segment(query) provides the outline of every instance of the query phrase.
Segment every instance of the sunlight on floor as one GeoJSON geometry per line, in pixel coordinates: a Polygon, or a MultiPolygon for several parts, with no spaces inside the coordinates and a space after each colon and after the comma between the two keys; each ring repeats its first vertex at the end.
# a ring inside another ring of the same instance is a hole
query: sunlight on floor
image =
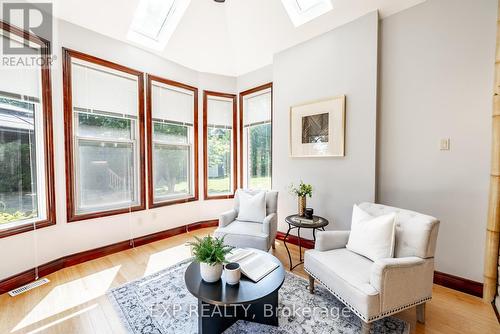
{"type": "Polygon", "coordinates": [[[92,310],[98,306],[98,304],[94,304],[90,306],[75,312],[69,315],[42,326],[34,330],[27,333],[28,334],[35,334],[45,330],[51,327],[61,323],[67,320],[80,315],[89,311],[92,310]]]}
{"type": "Polygon", "coordinates": [[[154,254],[150,255],[143,277],[159,271],[170,266],[190,257],[191,257],[191,250],[189,246],[184,244],[182,245],[176,246],[154,254]]]}
{"type": "Polygon", "coordinates": [[[21,320],[14,328],[11,333],[42,320],[48,318],[64,311],[82,304],[105,294],[108,289],[111,285],[121,266],[119,265],[84,277],[70,282],[59,285],[53,289],[32,309],[30,313],[21,320]]]}

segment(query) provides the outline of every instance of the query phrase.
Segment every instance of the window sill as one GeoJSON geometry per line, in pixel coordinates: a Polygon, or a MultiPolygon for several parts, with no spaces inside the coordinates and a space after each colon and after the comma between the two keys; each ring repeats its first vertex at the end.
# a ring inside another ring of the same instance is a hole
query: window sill
{"type": "Polygon", "coordinates": [[[101,218],[115,215],[124,214],[132,212],[145,210],[145,204],[143,203],[133,207],[127,208],[123,208],[112,210],[96,212],[91,213],[79,214],[74,214],[68,207],[68,213],[67,222],[69,223],[81,221],[90,219],[101,218]]]}
{"type": "Polygon", "coordinates": [[[191,202],[196,201],[198,201],[198,196],[193,196],[191,197],[181,198],[177,198],[169,200],[162,201],[160,202],[154,203],[150,202],[148,207],[149,209],[179,204],[191,202]]]}
{"type": "Polygon", "coordinates": [[[230,199],[234,198],[234,194],[228,194],[224,195],[207,195],[205,196],[205,200],[215,200],[230,199]]]}
{"type": "Polygon", "coordinates": [[[31,222],[26,222],[22,224],[8,228],[4,229],[0,229],[0,238],[3,238],[27,232],[33,231],[33,230],[51,226],[56,224],[55,220],[42,220],[44,221],[39,221],[35,223],[31,222]]]}

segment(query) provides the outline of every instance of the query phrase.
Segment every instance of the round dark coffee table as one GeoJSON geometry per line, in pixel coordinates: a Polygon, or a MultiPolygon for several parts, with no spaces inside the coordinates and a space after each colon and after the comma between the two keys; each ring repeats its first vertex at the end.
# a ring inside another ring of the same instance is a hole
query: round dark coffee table
{"type": "Polygon", "coordinates": [[[213,283],[207,283],[201,279],[199,263],[194,262],[189,265],[185,273],[185,281],[188,291],[198,299],[198,325],[199,333],[221,333],[238,320],[243,320],[270,325],[278,326],[278,292],[284,281],[285,270],[280,261],[271,254],[258,250],[253,250],[265,255],[270,260],[276,263],[280,266],[256,283],[242,275],[239,284],[233,286],[225,283],[224,273],[220,281],[213,283]]]}
{"type": "Polygon", "coordinates": [[[316,229],[322,229],[324,232],[324,227],[328,225],[329,221],[323,217],[317,216],[313,216],[313,221],[305,223],[297,220],[298,219],[303,218],[296,214],[295,215],[291,215],[285,218],[285,220],[289,227],[287,232],[283,240],[283,242],[287,251],[290,265],[290,272],[299,265],[303,264],[302,247],[301,243],[300,232],[301,228],[312,229],[314,243],[316,239],[315,233],[316,229]],[[299,257],[299,263],[292,265],[292,261],[290,252],[286,243],[286,241],[289,236],[291,230],[297,229],[298,233],[299,257]]]}

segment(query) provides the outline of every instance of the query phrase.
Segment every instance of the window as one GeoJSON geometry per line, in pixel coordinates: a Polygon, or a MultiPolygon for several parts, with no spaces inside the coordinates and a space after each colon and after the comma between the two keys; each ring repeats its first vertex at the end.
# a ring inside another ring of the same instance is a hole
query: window
{"type": "Polygon", "coordinates": [[[331,0],[282,0],[283,5],[285,8],[291,20],[295,27],[302,25],[332,10],[332,5],[331,0]]]}
{"type": "Polygon", "coordinates": [[[204,127],[204,194],[206,199],[215,199],[232,198],[236,189],[237,184],[236,165],[237,145],[236,122],[236,95],[205,91],[204,94],[204,113],[203,117],[204,127]]]}
{"type": "Polygon", "coordinates": [[[198,199],[198,118],[198,92],[196,88],[172,81],[149,75],[148,80],[148,111],[147,115],[148,133],[149,177],[149,208],[153,207],[196,200],[198,199]]]}
{"type": "Polygon", "coordinates": [[[128,34],[128,39],[132,41],[153,49],[159,50],[163,50],[171,36],[175,30],[183,15],[189,5],[191,0],[141,0],[135,12],[132,24],[128,34]]]}
{"type": "MultiPolygon", "coordinates": [[[[18,65],[14,67],[0,67],[0,214],[0,238],[31,230],[55,224],[52,142],[52,120],[50,80],[50,68],[46,66],[29,67],[25,65],[18,65]]],[[[5,43],[24,45],[23,32],[0,21],[0,47],[5,43]]],[[[38,51],[38,56],[47,59],[50,53],[49,44],[33,35],[27,34],[31,47],[38,51]]]]}
{"type": "Polygon", "coordinates": [[[144,145],[143,94],[143,73],[75,51],[64,49],[65,120],[66,128],[68,221],[73,221],[122,213],[144,209],[145,198],[144,145]]]}
{"type": "Polygon", "coordinates": [[[241,170],[241,183],[243,187],[254,189],[271,189],[272,185],[271,179],[272,175],[272,84],[270,83],[240,93],[240,126],[241,140],[240,144],[241,150],[240,162],[241,170]]]}

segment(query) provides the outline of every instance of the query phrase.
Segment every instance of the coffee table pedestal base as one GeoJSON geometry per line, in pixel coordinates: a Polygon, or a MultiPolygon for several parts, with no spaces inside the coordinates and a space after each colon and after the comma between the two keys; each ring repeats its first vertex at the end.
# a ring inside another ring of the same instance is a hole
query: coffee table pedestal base
{"type": "Polygon", "coordinates": [[[267,325],[278,326],[278,291],[275,292],[251,304],[221,305],[214,305],[198,300],[198,322],[199,334],[218,334],[223,332],[237,321],[243,320],[267,325]]]}

